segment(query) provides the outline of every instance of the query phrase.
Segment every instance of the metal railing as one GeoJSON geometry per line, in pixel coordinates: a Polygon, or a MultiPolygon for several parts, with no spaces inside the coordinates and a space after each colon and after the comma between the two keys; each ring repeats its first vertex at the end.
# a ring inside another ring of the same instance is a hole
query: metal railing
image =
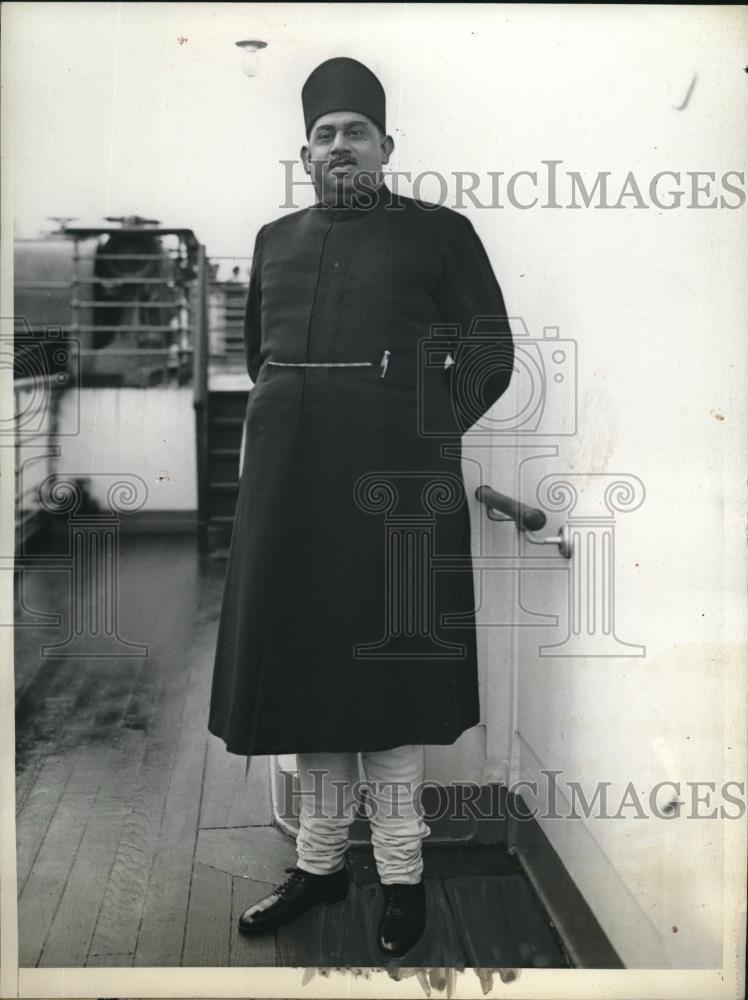
{"type": "MultiPolygon", "coordinates": [[[[192,385],[196,424],[198,519],[201,531],[205,530],[208,513],[209,410],[210,388],[250,388],[244,353],[243,325],[251,257],[207,257],[206,249],[184,231],[169,231],[177,245],[167,245],[158,233],[160,252],[103,253],[101,239],[112,230],[69,232],[71,246],[53,260],[50,274],[48,256],[37,270],[39,277],[29,277],[31,265],[19,274],[14,286],[35,313],[28,325],[34,336],[53,325],[75,343],[76,371],[70,362],[68,383],[79,386],[115,386],[192,385]],[[226,373],[233,381],[220,383],[226,373]],[[92,250],[91,238],[100,239],[92,250]]],[[[31,492],[18,498],[19,510],[28,511],[31,492]]],[[[17,402],[22,395],[24,380],[17,377],[17,402]]],[[[25,371],[22,363],[16,366],[18,377],[25,371]]],[[[148,229],[138,233],[147,237],[148,229]]]]}
{"type": "Polygon", "coordinates": [[[488,518],[493,521],[512,521],[516,526],[518,531],[522,532],[529,542],[540,545],[556,545],[563,557],[569,559],[573,553],[573,546],[570,533],[567,525],[563,525],[556,536],[539,537],[535,532],[544,528],[547,520],[544,512],[498,492],[487,486],[481,485],[476,490],[475,495],[477,500],[486,506],[488,518]]]}
{"type": "Polygon", "coordinates": [[[246,364],[244,352],[244,318],[248,286],[248,275],[252,257],[220,256],[210,258],[207,294],[208,298],[210,339],[209,352],[209,366],[212,372],[231,371],[238,373],[246,373],[246,364]],[[247,281],[240,276],[243,267],[247,281]],[[226,274],[229,264],[233,264],[230,273],[226,274]]]}
{"type": "Polygon", "coordinates": [[[207,549],[209,432],[208,397],[208,374],[209,340],[207,304],[207,263],[204,245],[199,246],[197,260],[197,276],[195,294],[194,356],[195,361],[193,389],[194,393],[193,402],[195,412],[198,512],[198,538],[201,551],[207,549]]]}
{"type": "Polygon", "coordinates": [[[56,375],[39,374],[14,379],[15,489],[15,552],[20,554],[43,508],[38,488],[53,470],[60,449],[53,444],[58,429],[60,400],[63,391],[56,375]]]}
{"type": "Polygon", "coordinates": [[[89,259],[81,254],[80,241],[76,238],[73,257],[75,270],[71,290],[71,333],[84,339],[111,336],[110,342],[104,345],[81,343],[81,357],[84,373],[103,370],[104,377],[116,375],[118,368],[129,384],[188,384],[192,377],[194,276],[186,248],[181,238],[173,248],[161,244],[156,253],[95,253],[95,274],[81,274],[81,264],[89,259]]]}

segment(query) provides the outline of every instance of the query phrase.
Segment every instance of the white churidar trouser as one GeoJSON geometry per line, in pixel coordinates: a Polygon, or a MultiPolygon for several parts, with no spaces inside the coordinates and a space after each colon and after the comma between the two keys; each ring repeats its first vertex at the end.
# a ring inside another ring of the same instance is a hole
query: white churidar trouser
{"type": "Polygon", "coordinates": [[[406,745],[388,750],[362,752],[361,757],[364,781],[359,780],[357,753],[298,753],[297,757],[300,800],[299,832],[297,836],[298,867],[313,874],[328,874],[343,868],[350,827],[358,806],[362,801],[370,822],[373,851],[380,880],[383,884],[420,882],[423,870],[421,843],[431,832],[423,817],[419,793],[424,771],[424,746],[406,745]]]}

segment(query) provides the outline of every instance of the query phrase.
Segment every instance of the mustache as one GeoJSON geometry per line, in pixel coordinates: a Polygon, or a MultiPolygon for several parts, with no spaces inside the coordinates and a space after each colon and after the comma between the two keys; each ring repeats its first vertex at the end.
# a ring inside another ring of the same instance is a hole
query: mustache
{"type": "Polygon", "coordinates": [[[331,170],[338,166],[349,165],[357,165],[357,159],[350,155],[342,155],[328,160],[328,166],[331,170]]]}

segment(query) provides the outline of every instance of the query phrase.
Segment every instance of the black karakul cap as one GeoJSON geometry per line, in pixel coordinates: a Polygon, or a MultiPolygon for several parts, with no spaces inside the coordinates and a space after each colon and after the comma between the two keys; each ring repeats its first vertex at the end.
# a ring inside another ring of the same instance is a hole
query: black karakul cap
{"type": "Polygon", "coordinates": [[[322,115],[336,111],[356,111],[371,119],[385,132],[386,105],[383,87],[373,72],[357,60],[345,57],[336,57],[323,62],[309,76],[302,89],[302,102],[307,137],[315,121],[322,115]]]}

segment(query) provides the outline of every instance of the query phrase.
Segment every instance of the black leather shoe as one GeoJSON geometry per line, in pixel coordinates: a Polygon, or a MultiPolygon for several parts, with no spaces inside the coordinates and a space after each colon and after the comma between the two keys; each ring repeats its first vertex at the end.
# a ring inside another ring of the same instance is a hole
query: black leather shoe
{"type": "Polygon", "coordinates": [[[425,887],[422,881],[415,884],[396,883],[383,885],[385,899],[384,910],[379,924],[378,941],[380,949],[391,956],[400,956],[409,950],[422,936],[426,923],[425,887]]]}
{"type": "Polygon", "coordinates": [[[313,906],[322,903],[330,903],[344,899],[347,893],[349,884],[349,876],[346,867],[329,875],[316,875],[295,867],[284,869],[291,874],[289,878],[265,897],[244,911],[239,919],[239,930],[244,933],[262,933],[273,930],[293,921],[313,906]]]}

